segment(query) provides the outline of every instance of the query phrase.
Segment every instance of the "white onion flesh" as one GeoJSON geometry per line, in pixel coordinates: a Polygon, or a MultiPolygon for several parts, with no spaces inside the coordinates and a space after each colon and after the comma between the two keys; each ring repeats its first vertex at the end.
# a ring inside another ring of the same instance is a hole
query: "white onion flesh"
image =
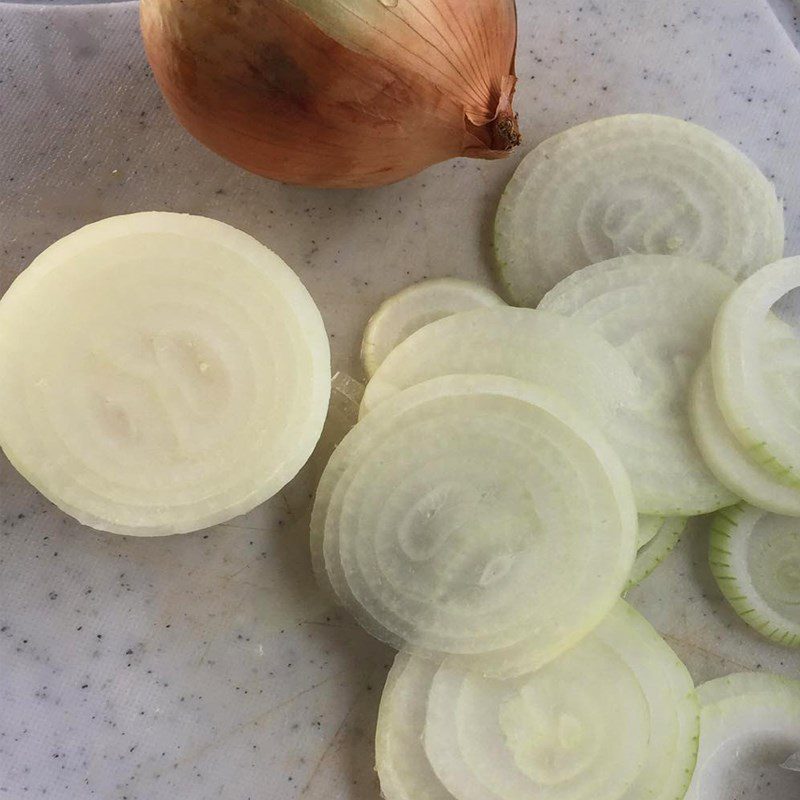
{"type": "Polygon", "coordinates": [[[712,680],[696,689],[701,702],[700,744],[695,772],[685,800],[730,800],[733,796],[751,800],[772,800],[776,797],[795,797],[800,789],[800,776],[781,766],[800,749],[800,681],[762,673],[749,673],[712,680]]]}
{"type": "Polygon", "coordinates": [[[145,213],[108,219],[81,229],[51,246],[19,276],[0,303],[0,442],[12,464],[48,498],[83,523],[112,532],[139,535],[175,534],[206,527],[246,512],[279,491],[305,463],[320,436],[330,393],[329,347],[321,316],[301,282],[279,257],[242,232],[213,220],[177,214],[145,213]]]}
{"type": "Polygon", "coordinates": [[[789,353],[777,363],[769,354],[770,340],[768,330],[772,323],[771,308],[785,295],[800,285],[800,257],[785,259],[765,267],[742,283],[723,305],[715,326],[711,355],[714,387],[719,407],[731,432],[746,449],[750,457],[775,476],[778,482],[800,488],[800,342],[796,337],[786,342],[789,353]]]}
{"type": "Polygon", "coordinates": [[[691,390],[690,415],[695,440],[708,466],[721,483],[747,502],[774,513],[800,517],[800,488],[783,484],[754,459],[730,431],[718,406],[714,388],[710,362],[705,360],[696,373],[691,390]]]}
{"type": "Polygon", "coordinates": [[[711,266],[681,258],[657,255],[621,257],[587,267],[562,280],[542,301],[539,308],[578,319],[612,344],[627,362],[639,380],[635,401],[619,410],[604,430],[630,473],[640,513],[665,516],[687,516],[710,512],[734,503],[738,498],[718,482],[705,464],[694,441],[688,417],[687,398],[690,380],[710,344],[715,317],[722,302],[736,288],[732,279],[711,266]]]}
{"type": "Polygon", "coordinates": [[[393,350],[368,384],[362,405],[362,415],[402,390],[436,377],[457,374],[486,374],[503,375],[534,383],[556,392],[603,428],[619,407],[636,397],[637,381],[627,362],[601,337],[580,323],[552,313],[503,306],[460,313],[425,326],[393,350]]]}
{"type": "Polygon", "coordinates": [[[549,289],[574,270],[604,260],[633,253],[675,255],[710,263],[740,279],[783,255],[784,238],[783,210],[773,187],[752,161],[725,140],[698,126],[671,117],[637,114],[601,119],[574,127],[543,142],[523,160],[502,197],[496,220],[495,245],[500,277],[513,303],[534,306],[549,289]]]}
{"type": "Polygon", "coordinates": [[[670,517],[666,518],[651,518],[658,521],[656,533],[648,542],[640,546],[630,574],[626,589],[628,590],[639,584],[652,573],[658,567],[677,545],[686,529],[688,519],[680,517],[670,517]]]}
{"type": "Polygon", "coordinates": [[[368,630],[384,641],[432,657],[451,653],[459,663],[473,659],[486,673],[505,674],[549,661],[592,629],[612,606],[624,586],[633,558],[636,539],[636,516],[627,475],[602,435],[562,400],[533,385],[500,376],[459,375],[430,380],[392,397],[363,419],[336,450],[319,485],[312,519],[312,554],[317,573],[368,630]]]}
{"type": "Polygon", "coordinates": [[[371,378],[392,350],[425,325],[453,314],[478,308],[504,305],[502,299],[490,289],[473,282],[452,278],[443,278],[423,281],[408,287],[385,301],[370,319],[365,329],[361,351],[362,364],[367,376],[371,378]]]}
{"type": "MultiPolygon", "coordinates": [[[[698,721],[697,702],[689,673],[660,637],[633,609],[621,601],[597,629],[551,664],[513,680],[499,681],[444,664],[436,671],[428,691],[423,746],[438,781],[458,800],[637,800],[644,797],[667,800],[680,797],[687,786],[695,758],[698,721]]],[[[426,694],[424,683],[417,691],[426,694]]]]}
{"type": "Polygon", "coordinates": [[[713,521],[709,550],[709,564],[722,592],[742,619],[765,636],[785,646],[800,647],[800,522],[796,517],[780,516],[743,503],[735,507],[718,512],[713,521]]]}

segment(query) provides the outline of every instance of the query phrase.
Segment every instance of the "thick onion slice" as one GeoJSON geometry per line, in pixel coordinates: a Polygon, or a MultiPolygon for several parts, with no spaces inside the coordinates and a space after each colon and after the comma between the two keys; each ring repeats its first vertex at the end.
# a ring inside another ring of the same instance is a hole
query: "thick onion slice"
{"type": "Polygon", "coordinates": [[[220,222],[188,215],[144,213],[107,219],[77,231],[51,246],[19,276],[0,303],[0,442],[12,464],[48,498],[83,523],[112,532],[139,535],[175,534],[206,527],[247,511],[279,491],[305,463],[320,436],[330,393],[329,347],[319,311],[298,278],[280,258],[247,235],[220,222]]]}
{"type": "MultiPolygon", "coordinates": [[[[499,681],[444,664],[437,670],[429,686],[423,748],[439,782],[458,800],[639,800],[671,800],[683,796],[697,755],[698,707],[692,681],[685,667],[647,622],[621,600],[611,614],[579,644],[545,667],[512,680],[499,681]]],[[[420,681],[416,691],[424,695],[427,681],[420,681]]],[[[414,761],[422,760],[416,750],[414,761]]]]}
{"type": "Polygon", "coordinates": [[[600,336],[582,324],[553,313],[502,306],[459,313],[425,326],[393,350],[368,384],[362,404],[362,416],[399,391],[435,377],[456,374],[486,374],[503,375],[539,384],[556,392],[602,427],[608,422],[618,407],[635,399],[638,386],[636,378],[625,359],[600,336]]]}
{"type": "Polygon", "coordinates": [[[800,775],[780,767],[800,750],[800,681],[763,673],[741,673],[713,680],[698,687],[697,694],[701,703],[700,743],[696,768],[685,800],[729,800],[734,797],[761,800],[796,797],[800,784],[800,775]]]}
{"type": "Polygon", "coordinates": [[[771,357],[769,329],[773,324],[770,312],[776,302],[800,285],[800,256],[782,260],[763,268],[740,285],[722,306],[714,330],[711,355],[714,386],[719,407],[732,433],[745,447],[751,457],[785,484],[800,487],[800,357],[800,342],[795,338],[785,345],[795,354],[777,362],[771,357]]]}
{"type": "Polygon", "coordinates": [[[453,278],[443,278],[423,281],[408,287],[386,300],[369,320],[364,333],[361,351],[361,359],[366,374],[371,377],[393,349],[419,329],[432,322],[459,312],[485,307],[504,305],[503,300],[491,290],[474,282],[453,278]]]}
{"type": "Polygon", "coordinates": [[[785,646],[800,647],[800,524],[796,518],[772,514],[761,509],[743,503],[737,506],[718,512],[713,521],[709,552],[710,567],[722,592],[742,619],[765,636],[785,646]]]}
{"type": "Polygon", "coordinates": [[[705,464],[694,441],[687,412],[687,397],[690,379],[709,346],[714,321],[720,305],[735,287],[733,280],[711,266],[683,258],[655,255],[634,255],[614,259],[582,269],[560,282],[543,300],[539,308],[577,318],[616,347],[640,381],[635,400],[618,411],[605,431],[629,471],[641,513],[665,516],[687,516],[706,513],[734,503],[738,498],[718,482],[705,464]]]}
{"type": "Polygon", "coordinates": [[[714,388],[710,362],[706,359],[697,371],[691,388],[690,415],[695,440],[708,467],[721,482],[737,495],[752,504],[775,513],[800,517],[800,488],[782,483],[751,456],[749,452],[731,433],[718,407],[714,388]]]}
{"type": "Polygon", "coordinates": [[[652,520],[655,533],[652,538],[639,547],[629,578],[626,588],[628,590],[639,584],[652,573],[666,558],[676,546],[685,532],[688,520],[682,517],[671,517],[665,518],[647,517],[646,520],[652,520]]]}
{"type": "Polygon", "coordinates": [[[495,247],[501,281],[514,304],[535,306],[544,293],[575,269],[629,253],[675,255],[714,264],[738,279],[783,256],[784,233],[783,210],[773,187],[752,161],[723,139],[701,127],[670,117],[639,114],[601,119],[574,127],[543,142],[524,159],[503,195],[496,218],[495,247]]]}
{"type": "Polygon", "coordinates": [[[579,640],[603,618],[623,588],[633,560],[638,526],[629,481],[616,455],[599,432],[559,398],[533,385],[500,376],[458,375],[431,380],[396,395],[363,419],[336,450],[321,480],[312,517],[312,554],[317,573],[370,632],[390,644],[432,657],[453,653],[461,664],[472,659],[485,671],[503,674],[545,663],[579,640]]]}

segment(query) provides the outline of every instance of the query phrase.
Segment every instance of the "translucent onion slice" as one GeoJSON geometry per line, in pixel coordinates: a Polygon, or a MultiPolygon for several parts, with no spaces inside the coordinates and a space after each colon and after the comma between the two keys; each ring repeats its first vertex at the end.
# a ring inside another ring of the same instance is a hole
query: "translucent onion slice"
{"type": "Polygon", "coordinates": [[[630,474],[640,513],[664,516],[687,516],[709,512],[736,502],[738,498],[720,484],[706,466],[693,439],[687,411],[687,396],[691,377],[709,345],[714,321],[720,305],[736,286],[732,280],[714,267],[682,258],[656,255],[622,257],[584,268],[563,280],[542,300],[541,309],[577,318],[612,344],[627,361],[640,382],[635,400],[619,410],[604,431],[616,448],[630,474]]]}
{"type": "MultiPolygon", "coordinates": [[[[800,487],[800,370],[797,357],[788,357],[777,364],[769,355],[768,326],[772,317],[769,311],[777,301],[800,285],[800,256],[782,260],[765,267],[742,283],[723,305],[714,329],[711,355],[714,386],[719,407],[732,433],[745,447],[751,457],[785,484],[800,487]]],[[[796,339],[785,346],[800,351],[800,341],[796,339]]]]}
{"type": "Polygon", "coordinates": [[[784,235],[783,211],[773,186],[745,155],[709,130],[671,117],[642,114],[605,118],[574,127],[543,142],[522,161],[501,199],[495,226],[495,248],[500,277],[510,299],[517,305],[534,306],[550,288],[576,269],[611,258],[633,253],[675,255],[715,265],[738,279],[783,256],[784,235]]]}
{"type": "Polygon", "coordinates": [[[370,378],[393,349],[412,334],[427,324],[456,313],[477,308],[504,305],[503,300],[491,290],[474,282],[453,278],[444,278],[423,281],[408,287],[384,302],[370,319],[365,329],[361,350],[361,359],[366,374],[370,378]]]}
{"type": "Polygon", "coordinates": [[[453,796],[437,778],[424,750],[422,736],[424,729],[429,691],[438,666],[435,662],[415,657],[406,652],[399,652],[395,659],[382,693],[376,732],[376,769],[380,780],[381,796],[386,800],[454,800],[453,796]]]}
{"type": "Polygon", "coordinates": [[[177,214],[144,213],[107,219],[77,231],[51,246],[19,276],[0,303],[0,443],[14,466],[49,499],[83,523],[103,530],[134,535],[173,534],[210,526],[247,511],[279,491],[307,460],[321,432],[330,393],[329,347],[319,311],[298,278],[279,257],[242,232],[214,220],[177,214]]]}
{"type": "Polygon", "coordinates": [[[553,658],[592,629],[612,607],[629,574],[636,542],[636,517],[629,481],[615,453],[597,430],[562,400],[533,385],[499,376],[447,376],[414,386],[385,402],[358,424],[335,452],[320,483],[312,517],[312,550],[316,571],[366,628],[383,641],[433,657],[449,654],[476,659],[488,672],[492,668],[480,660],[496,656],[504,673],[524,655],[528,669],[553,658]]]}
{"type": "Polygon", "coordinates": [[[555,391],[601,426],[605,425],[616,409],[636,396],[638,383],[627,362],[600,336],[580,323],[552,313],[503,306],[460,313],[425,326],[392,351],[369,383],[362,404],[362,416],[398,392],[432,378],[451,374],[488,374],[503,375],[536,383],[555,391]]]}
{"type": "Polygon", "coordinates": [[[611,614],[579,644],[547,666],[511,681],[498,681],[444,664],[437,670],[430,687],[424,734],[424,749],[440,783],[458,800],[639,800],[643,797],[668,800],[680,797],[687,786],[696,754],[699,708],[688,671],[647,622],[620,600],[611,614]]]}
{"type": "Polygon", "coordinates": [[[796,797],[800,784],[800,776],[780,767],[800,749],[800,681],[762,673],[749,673],[713,680],[698,687],[697,693],[701,701],[700,743],[696,768],[685,800],[729,800],[734,797],[761,800],[796,797]]]}
{"type": "Polygon", "coordinates": [[[658,521],[657,531],[655,536],[639,548],[626,588],[628,590],[639,584],[652,573],[661,564],[677,545],[686,530],[688,519],[681,517],[670,517],[668,518],[650,518],[658,521]]]}
{"type": "Polygon", "coordinates": [[[709,553],[710,567],[722,592],[742,619],[765,636],[785,646],[800,647],[800,520],[794,517],[776,515],[743,503],[737,506],[718,512],[713,519],[709,553]]]}
{"type": "Polygon", "coordinates": [[[800,488],[784,484],[755,460],[730,431],[718,407],[714,389],[710,362],[706,359],[697,371],[691,388],[690,415],[695,440],[706,463],[718,479],[733,492],[750,503],[773,513],[800,516],[800,488]]]}

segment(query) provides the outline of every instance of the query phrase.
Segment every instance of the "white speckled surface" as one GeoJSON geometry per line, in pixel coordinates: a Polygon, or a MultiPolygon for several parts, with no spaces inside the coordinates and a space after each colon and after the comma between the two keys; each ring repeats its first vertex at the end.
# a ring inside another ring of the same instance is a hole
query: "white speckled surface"
{"type": "MultiPolygon", "coordinates": [[[[327,608],[308,576],[304,523],[314,467],[267,506],[218,529],[157,542],[125,539],[84,530],[49,506],[0,457],[0,798],[164,799],[376,800],[377,786],[372,771],[372,737],[380,687],[392,654],[327,608]]],[[[455,275],[487,281],[490,222],[500,190],[522,153],[505,163],[451,162],[395,187],[359,193],[313,191],[279,186],[242,173],[201,148],[176,126],[156,93],[137,38],[135,3],[63,8],[0,3],[0,293],[35,253],[72,228],[106,215],[150,208],[204,213],[235,224],[265,241],[295,267],[321,306],[332,339],[335,367],[357,373],[357,341],[363,324],[382,297],[425,275],[455,275]]],[[[568,125],[598,116],[629,111],[657,111],[696,120],[738,143],[774,178],[787,206],[787,253],[800,253],[800,57],[791,44],[789,0],[775,0],[783,25],[764,0],[548,0],[521,0],[520,102],[527,147],[568,125]]],[[[800,654],[764,643],[723,605],[705,564],[706,533],[699,523],[693,537],[633,595],[636,603],[670,640],[699,680],[737,669],[767,669],[800,676],[800,654]]]]}

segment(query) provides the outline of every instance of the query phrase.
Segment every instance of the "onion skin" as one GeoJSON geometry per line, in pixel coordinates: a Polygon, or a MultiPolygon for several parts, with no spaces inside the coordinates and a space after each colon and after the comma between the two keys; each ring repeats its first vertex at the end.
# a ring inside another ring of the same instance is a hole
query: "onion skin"
{"type": "Polygon", "coordinates": [[[458,156],[499,159],[520,142],[512,101],[515,83],[516,12],[513,0],[397,0],[324,0],[140,0],[141,25],[147,54],[159,87],[181,123],[204,145],[249,171],[287,183],[328,187],[356,188],[388,184],[414,174],[432,164],[458,156]],[[366,20],[351,14],[354,23],[337,27],[324,17],[345,12],[362,3],[366,20]],[[376,32],[372,17],[387,30],[376,32]],[[313,20],[308,7],[319,7],[313,20]]]}

